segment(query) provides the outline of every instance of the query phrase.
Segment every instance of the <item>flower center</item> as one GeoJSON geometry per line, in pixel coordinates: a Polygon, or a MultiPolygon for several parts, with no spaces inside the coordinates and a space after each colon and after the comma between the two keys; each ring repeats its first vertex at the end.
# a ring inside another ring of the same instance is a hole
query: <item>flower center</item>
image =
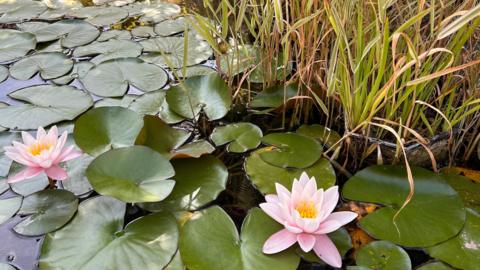
{"type": "Polygon", "coordinates": [[[311,202],[301,202],[297,205],[295,209],[296,209],[302,218],[315,218],[317,215],[317,211],[313,202],[309,201],[311,202]]]}
{"type": "Polygon", "coordinates": [[[41,154],[44,151],[49,151],[52,147],[54,145],[44,142],[40,141],[31,145],[28,150],[30,154],[34,155],[32,156],[37,156],[41,154]]]}

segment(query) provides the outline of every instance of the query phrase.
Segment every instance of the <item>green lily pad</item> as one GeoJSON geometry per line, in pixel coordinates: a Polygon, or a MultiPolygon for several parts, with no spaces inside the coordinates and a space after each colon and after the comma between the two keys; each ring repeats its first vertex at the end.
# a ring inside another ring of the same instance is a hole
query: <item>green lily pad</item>
{"type": "Polygon", "coordinates": [[[441,177],[427,170],[420,168],[412,168],[415,188],[415,192],[410,202],[394,219],[395,215],[403,204],[410,190],[405,167],[400,166],[372,166],[358,172],[346,182],[343,188],[343,194],[347,199],[380,204],[385,206],[359,220],[359,224],[364,230],[375,238],[390,241],[397,244],[410,247],[425,247],[437,244],[455,236],[462,228],[465,222],[465,209],[459,196],[441,177]]]}
{"type": "Polygon", "coordinates": [[[466,207],[473,209],[478,212],[480,212],[480,184],[460,175],[451,174],[447,174],[442,176],[452,188],[456,190],[459,195],[464,203],[466,207]]]}
{"type": "Polygon", "coordinates": [[[120,107],[102,107],[95,108],[82,115],[76,122],[73,134],[76,144],[85,152],[93,156],[97,156],[113,148],[119,148],[133,145],[137,136],[142,128],[144,123],[141,116],[130,110],[120,107]]]}
{"type": "Polygon", "coordinates": [[[196,76],[208,75],[212,73],[216,73],[217,71],[214,69],[210,67],[202,65],[197,65],[195,66],[186,67],[185,70],[185,74],[183,74],[183,69],[180,69],[176,70],[176,74],[181,78],[186,78],[196,76]]]}
{"type": "Polygon", "coordinates": [[[330,147],[334,145],[339,141],[340,141],[342,137],[336,132],[324,126],[316,124],[312,124],[314,125],[303,125],[299,127],[296,131],[296,133],[316,139],[327,146],[328,147],[330,147]]]}
{"type": "Polygon", "coordinates": [[[410,259],[408,255],[405,250],[400,247],[393,244],[387,241],[374,241],[360,249],[356,255],[356,261],[357,265],[367,267],[368,269],[389,270],[408,270],[412,269],[410,259]]]}
{"type": "Polygon", "coordinates": [[[4,263],[0,263],[0,270],[16,270],[16,268],[9,264],[4,263]]]}
{"type": "Polygon", "coordinates": [[[127,94],[120,98],[104,98],[95,102],[94,106],[95,108],[104,107],[119,107],[128,108],[129,106],[137,97],[136,95],[127,94]]]}
{"type": "Polygon", "coordinates": [[[176,182],[168,179],[174,176],[175,172],[168,159],[157,152],[147,147],[141,146],[132,146],[124,148],[114,149],[100,155],[91,162],[87,169],[86,174],[94,189],[100,194],[114,197],[126,202],[154,202],[163,200],[170,194],[176,182]]]}
{"type": "Polygon", "coordinates": [[[4,223],[6,221],[15,215],[20,208],[20,207],[22,203],[22,197],[14,197],[0,200],[0,224],[4,223]]]}
{"type": "Polygon", "coordinates": [[[143,269],[163,269],[169,262],[176,252],[178,237],[178,228],[174,217],[167,213],[161,213],[150,215],[136,219],[124,227],[125,203],[109,197],[100,196],[86,200],[79,205],[77,214],[69,224],[60,230],[46,235],[42,248],[39,264],[40,269],[113,269],[120,270],[143,269]]]}
{"type": "Polygon", "coordinates": [[[218,74],[210,74],[210,75],[191,77],[185,80],[182,84],[175,86],[168,90],[166,98],[167,101],[171,110],[184,117],[192,119],[197,117],[202,110],[210,120],[218,120],[227,114],[231,104],[231,96],[227,85],[218,74]]]}
{"type": "Polygon", "coordinates": [[[175,68],[182,68],[185,62],[186,66],[192,66],[200,63],[206,60],[214,53],[208,43],[194,35],[189,34],[184,37],[164,37],[152,38],[145,40],[139,42],[142,47],[144,52],[148,52],[150,53],[141,57],[144,60],[164,67],[175,68]],[[186,54],[187,59],[183,59],[186,54]],[[188,37],[188,41],[184,39],[188,37]],[[184,46],[186,42],[187,47],[184,46]]]}
{"type": "Polygon", "coordinates": [[[103,31],[97,39],[98,42],[101,42],[106,41],[111,39],[124,40],[131,40],[132,36],[130,32],[130,31],[125,30],[121,30],[111,29],[113,30],[103,31]]]}
{"type": "Polygon", "coordinates": [[[155,34],[154,29],[152,26],[138,26],[131,30],[131,35],[136,36],[134,37],[149,38],[157,35],[155,34]]]}
{"type": "Polygon", "coordinates": [[[0,62],[5,62],[15,60],[26,55],[31,50],[35,49],[36,44],[36,40],[34,35],[27,33],[15,30],[7,29],[0,29],[0,62]]]}
{"type": "MultiPolygon", "coordinates": [[[[26,197],[34,193],[42,190],[46,188],[49,184],[48,178],[44,172],[40,174],[31,178],[18,182],[10,184],[11,190],[18,194],[26,197]]],[[[24,168],[24,166],[17,163],[13,161],[10,171],[10,175],[14,175],[24,168]]]]}
{"type": "Polygon", "coordinates": [[[188,158],[192,157],[194,158],[198,158],[204,155],[210,154],[215,151],[215,149],[210,143],[205,140],[200,140],[192,142],[191,142],[184,145],[178,148],[173,150],[171,153],[173,159],[178,158],[188,158]]]}
{"type": "Polygon", "coordinates": [[[67,54],[69,49],[66,49],[62,47],[59,40],[56,40],[56,41],[41,43],[37,45],[36,51],[37,53],[52,52],[59,52],[67,54]]]}
{"type": "MultiPolygon", "coordinates": [[[[188,19],[184,16],[169,20],[165,20],[155,25],[154,30],[155,33],[159,35],[164,37],[173,35],[181,33],[185,31],[185,29],[190,30],[191,26],[188,19]]],[[[191,18],[189,19],[195,19],[193,18],[189,17],[191,18]]]]}
{"type": "Polygon", "coordinates": [[[19,26],[23,31],[31,33],[35,35],[37,42],[42,42],[51,41],[59,39],[61,46],[68,48],[73,48],[87,44],[93,41],[99,36],[100,32],[96,27],[82,20],[63,20],[51,24],[38,22],[28,22],[24,23],[19,26]]]}
{"type": "MultiPolygon", "coordinates": [[[[134,9],[143,16],[139,20],[143,22],[157,23],[173,17],[178,15],[181,13],[181,9],[179,5],[173,3],[169,3],[164,1],[154,1],[156,2],[151,1],[150,4],[138,3],[128,6],[134,9]]],[[[129,11],[131,15],[133,11],[129,11]]]]}
{"type": "Polygon", "coordinates": [[[441,262],[432,262],[430,263],[425,264],[415,270],[453,270],[455,269],[441,262]]]}
{"type": "Polygon", "coordinates": [[[237,153],[242,153],[247,151],[253,149],[257,148],[260,143],[263,134],[260,128],[254,124],[248,123],[235,123],[215,128],[212,133],[210,137],[217,147],[218,146],[228,143],[227,147],[227,151],[237,153]]]}
{"type": "Polygon", "coordinates": [[[19,141],[21,137],[20,133],[14,132],[0,132],[0,177],[4,177],[8,175],[10,168],[12,164],[12,160],[6,156],[4,154],[4,147],[12,145],[13,140],[14,141],[19,141]]]}
{"type": "Polygon", "coordinates": [[[14,231],[22,235],[31,236],[40,235],[57,230],[66,224],[74,215],[77,209],[78,203],[77,197],[71,192],[64,190],[57,189],[55,190],[46,190],[35,193],[25,198],[18,213],[20,215],[29,215],[28,217],[14,227],[14,231]]]}
{"type": "Polygon", "coordinates": [[[2,194],[7,191],[10,187],[6,180],[8,179],[4,178],[0,178],[0,194],[2,194]]]}
{"type": "Polygon", "coordinates": [[[90,155],[85,154],[80,157],[66,162],[65,161],[65,166],[67,171],[68,179],[61,181],[62,187],[67,190],[73,193],[77,196],[81,196],[89,193],[93,189],[86,176],[85,173],[88,166],[93,159],[90,155]]]}
{"type": "Polygon", "coordinates": [[[38,53],[27,57],[22,59],[15,63],[10,67],[10,75],[14,78],[20,80],[27,80],[33,77],[36,73],[40,73],[41,79],[47,80],[57,78],[66,74],[72,70],[73,64],[72,60],[62,53],[56,52],[49,52],[45,53],[38,53]]]}
{"type": "Polygon", "coordinates": [[[225,189],[228,177],[228,171],[225,165],[217,158],[211,155],[207,155],[199,158],[194,158],[178,159],[171,161],[175,171],[175,187],[172,192],[164,201],[160,202],[142,204],[141,207],[154,212],[165,210],[168,211],[194,211],[216,199],[219,193],[225,189]]]}
{"type": "Polygon", "coordinates": [[[260,92],[255,96],[250,104],[251,107],[256,108],[276,108],[281,106],[285,104],[287,100],[297,95],[298,90],[298,86],[294,84],[291,84],[286,86],[282,85],[278,85],[267,88],[260,92]]]}
{"type": "Polygon", "coordinates": [[[177,251],[175,255],[168,265],[162,270],[185,270],[185,267],[182,261],[180,254],[181,253],[177,251]]]}
{"type": "Polygon", "coordinates": [[[270,145],[267,151],[260,152],[260,158],[264,161],[272,165],[283,168],[296,168],[300,169],[309,167],[314,164],[317,160],[321,158],[322,148],[318,142],[311,138],[295,133],[274,133],[266,135],[261,139],[264,144],[270,145]]]}
{"type": "Polygon", "coordinates": [[[8,78],[9,74],[9,71],[7,67],[0,65],[0,83],[4,81],[8,78]]]}
{"type": "Polygon", "coordinates": [[[4,107],[0,108],[0,126],[6,127],[12,129],[36,129],[40,126],[47,126],[65,120],[72,120],[92,106],[93,101],[90,95],[72,86],[37,85],[17,90],[9,94],[11,98],[30,103],[21,105],[4,107]]]}
{"type": "Polygon", "coordinates": [[[4,24],[5,23],[13,23],[20,22],[36,18],[37,17],[46,10],[47,10],[47,6],[43,5],[41,2],[35,1],[29,1],[27,2],[21,2],[7,9],[0,17],[0,23],[4,24]]]}
{"type": "Polygon", "coordinates": [[[152,149],[158,152],[164,156],[169,159],[172,157],[172,151],[177,148],[184,144],[188,139],[190,137],[191,133],[181,129],[172,128],[157,117],[148,115],[144,117],[144,125],[137,138],[134,144],[147,146],[152,149]]]}
{"type": "Polygon", "coordinates": [[[78,62],[74,64],[73,68],[70,72],[70,73],[61,77],[51,80],[56,84],[64,85],[69,83],[75,79],[79,79],[79,80],[83,79],[89,70],[95,66],[93,63],[86,61],[81,61],[83,62],[78,62]]]}
{"type": "Polygon", "coordinates": [[[310,177],[315,177],[318,188],[326,189],[334,185],[336,181],[335,171],[327,159],[321,158],[314,164],[307,168],[302,169],[288,168],[283,168],[277,167],[265,162],[260,158],[260,154],[269,150],[266,148],[262,148],[253,152],[252,152],[245,162],[245,169],[247,174],[252,182],[260,192],[267,194],[276,193],[275,184],[276,182],[281,184],[288,188],[292,186],[294,178],[298,179],[304,170],[310,177]]]}
{"type": "Polygon", "coordinates": [[[76,48],[73,53],[73,57],[79,57],[94,56],[90,61],[97,65],[106,61],[114,59],[119,59],[131,57],[136,57],[141,54],[142,48],[139,44],[133,41],[129,40],[110,39],[110,40],[103,42],[94,42],[90,44],[76,48]]]}
{"type": "Polygon", "coordinates": [[[128,17],[129,14],[127,10],[119,7],[101,7],[89,6],[91,7],[86,7],[79,9],[74,10],[70,15],[81,18],[85,18],[86,21],[96,26],[109,26],[122,20],[128,17]]]}
{"type": "Polygon", "coordinates": [[[140,90],[146,92],[157,90],[161,88],[167,83],[168,79],[167,73],[161,68],[155,65],[147,63],[137,58],[124,58],[106,61],[89,70],[82,80],[83,84],[88,91],[98,96],[111,97],[123,96],[129,88],[131,86],[135,87],[140,90]]]}
{"type": "Polygon", "coordinates": [[[266,239],[283,227],[257,208],[251,209],[242,226],[241,234],[239,234],[234,223],[227,214],[219,206],[214,206],[203,211],[195,212],[189,221],[183,226],[179,243],[181,258],[188,269],[193,270],[221,270],[225,269],[236,270],[248,270],[252,269],[259,270],[269,269],[286,270],[292,270],[296,269],[299,263],[299,257],[295,255],[294,251],[291,249],[278,254],[270,255],[263,254],[262,247],[266,239]]]}
{"type": "Polygon", "coordinates": [[[183,121],[185,118],[170,110],[168,103],[166,101],[166,90],[158,90],[156,91],[148,92],[137,97],[128,105],[128,108],[137,112],[141,114],[153,115],[157,115],[165,122],[169,124],[177,123],[183,121]]]}
{"type": "Polygon", "coordinates": [[[477,269],[480,264],[480,214],[473,210],[467,208],[467,216],[465,225],[461,232],[455,237],[437,245],[426,249],[429,255],[434,258],[445,262],[454,267],[461,269],[477,269]]]}

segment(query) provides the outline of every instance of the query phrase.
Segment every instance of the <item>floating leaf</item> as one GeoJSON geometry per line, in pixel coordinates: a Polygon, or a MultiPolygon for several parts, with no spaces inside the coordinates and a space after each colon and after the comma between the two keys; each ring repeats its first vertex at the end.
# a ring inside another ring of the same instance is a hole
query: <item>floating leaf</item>
{"type": "Polygon", "coordinates": [[[73,216],[77,210],[78,200],[74,194],[65,190],[55,189],[57,190],[46,190],[35,193],[25,198],[18,213],[20,215],[29,215],[28,217],[14,227],[14,231],[22,235],[31,236],[40,235],[57,230],[66,224],[73,216]]]}
{"type": "Polygon", "coordinates": [[[324,126],[316,124],[312,125],[303,125],[299,127],[296,131],[296,133],[313,138],[318,140],[324,144],[328,147],[330,147],[334,145],[339,141],[341,140],[341,136],[336,132],[324,126]]]}
{"type": "Polygon", "coordinates": [[[317,160],[321,158],[322,150],[321,145],[313,139],[296,133],[292,133],[274,133],[266,135],[261,139],[264,144],[270,145],[267,150],[260,153],[260,158],[264,161],[272,165],[283,168],[296,168],[300,169],[309,167],[314,164],[317,160]]]}
{"type": "MultiPolygon", "coordinates": [[[[175,4],[162,1],[158,1],[154,2],[149,3],[151,4],[138,3],[128,6],[135,10],[142,15],[141,20],[142,22],[157,23],[163,21],[172,17],[180,14],[181,10],[180,6],[175,4]]],[[[132,11],[129,12],[132,14],[132,11]]]]}
{"type": "Polygon", "coordinates": [[[275,108],[279,107],[283,105],[291,98],[297,95],[298,89],[297,85],[291,84],[286,86],[282,85],[273,86],[265,89],[261,92],[260,92],[255,96],[250,104],[251,107],[256,108],[275,108]]]}
{"type": "Polygon", "coordinates": [[[76,121],[74,131],[74,136],[76,144],[85,152],[93,156],[97,156],[100,154],[113,148],[119,148],[133,145],[137,136],[142,128],[143,124],[142,117],[133,111],[120,107],[101,107],[92,109],[83,115],[76,121]]]}
{"type": "Polygon", "coordinates": [[[187,66],[192,66],[200,63],[208,59],[214,53],[207,42],[193,35],[187,35],[189,41],[185,41],[185,37],[166,37],[152,38],[145,40],[139,42],[142,47],[144,52],[150,52],[150,53],[141,57],[144,60],[164,67],[177,68],[182,68],[185,62],[187,66]],[[185,55],[187,55],[187,59],[183,59],[185,55]],[[187,43],[187,47],[185,49],[185,42],[187,43]]]}
{"type": "Polygon", "coordinates": [[[432,262],[423,265],[420,267],[416,269],[418,270],[454,270],[454,269],[441,262],[432,262]]]}
{"type": "MultiPolygon", "coordinates": [[[[155,33],[159,35],[164,37],[174,35],[185,31],[185,29],[190,30],[191,26],[188,20],[190,20],[184,16],[173,19],[169,20],[165,20],[155,25],[154,30],[155,33]]],[[[194,18],[189,18],[192,19],[194,18]]]]}
{"type": "Polygon", "coordinates": [[[86,7],[79,9],[73,10],[71,14],[76,17],[85,18],[86,21],[94,25],[99,26],[108,26],[112,24],[116,23],[128,17],[129,14],[127,10],[122,8],[116,7],[96,7],[92,6],[90,7],[86,7]]]}
{"type": "Polygon", "coordinates": [[[19,210],[22,203],[22,197],[16,196],[18,197],[14,197],[0,200],[0,224],[4,223],[6,221],[16,214],[18,210],[19,210]]]}
{"type": "Polygon", "coordinates": [[[35,49],[36,43],[35,36],[29,33],[25,33],[20,31],[8,29],[0,29],[0,62],[5,62],[15,60],[26,55],[31,50],[35,49]]]}
{"type": "Polygon", "coordinates": [[[170,194],[176,182],[170,179],[175,173],[171,164],[166,158],[157,152],[147,147],[141,146],[132,146],[130,147],[122,148],[111,150],[102,154],[93,160],[87,168],[86,174],[94,189],[100,194],[114,197],[126,202],[154,202],[163,200],[170,194]]]}
{"type": "MultiPolygon", "coordinates": [[[[18,182],[10,184],[11,189],[16,193],[23,196],[28,196],[34,193],[42,190],[46,188],[49,184],[48,178],[44,172],[40,174],[31,178],[18,182]]],[[[21,170],[25,168],[23,166],[13,161],[10,172],[10,175],[13,175],[17,173],[21,170]]]]}
{"type": "Polygon", "coordinates": [[[187,268],[191,270],[221,270],[225,269],[236,270],[248,270],[252,269],[259,270],[269,269],[284,270],[292,270],[296,269],[299,263],[299,257],[290,249],[281,253],[272,255],[267,255],[262,252],[262,247],[267,238],[284,227],[277,223],[258,208],[252,208],[243,223],[241,233],[239,234],[234,223],[227,214],[219,206],[214,206],[204,210],[195,212],[189,221],[183,226],[179,244],[181,257],[187,268]]]}
{"type": "Polygon", "coordinates": [[[39,265],[40,269],[112,269],[121,270],[162,268],[168,264],[176,251],[178,238],[178,228],[174,217],[167,213],[159,213],[139,218],[131,222],[123,228],[124,218],[126,208],[125,203],[109,197],[100,196],[86,200],[79,205],[77,214],[71,222],[62,229],[46,235],[42,248],[39,265]]]}
{"type": "Polygon", "coordinates": [[[160,211],[164,210],[169,211],[194,211],[212,201],[217,197],[219,193],[225,189],[228,177],[228,171],[224,164],[217,158],[210,155],[197,158],[190,158],[173,160],[172,162],[175,172],[175,187],[170,195],[163,202],[149,203],[145,203],[140,206],[150,211],[160,211]]]}
{"type": "Polygon", "coordinates": [[[11,265],[4,263],[0,263],[0,270],[16,270],[16,268],[11,265]]]}
{"type": "Polygon", "coordinates": [[[104,107],[119,107],[128,108],[129,106],[137,97],[136,95],[127,94],[120,98],[105,98],[97,101],[94,105],[95,108],[104,107]]]}
{"type": "Polygon", "coordinates": [[[0,65],[0,83],[4,81],[8,78],[9,74],[8,68],[4,66],[0,65]]]}
{"type": "Polygon", "coordinates": [[[183,263],[181,258],[180,253],[178,250],[175,255],[168,265],[162,270],[185,270],[185,267],[183,263]]]}
{"type": "Polygon", "coordinates": [[[4,178],[0,178],[0,194],[2,194],[7,191],[10,187],[6,180],[8,179],[4,178]]]}
{"type": "Polygon", "coordinates": [[[229,143],[227,147],[227,151],[237,153],[242,153],[255,148],[259,146],[263,134],[260,128],[254,124],[248,123],[235,123],[224,126],[218,127],[214,129],[211,135],[211,140],[218,146],[229,143]]]}
{"type": "Polygon", "coordinates": [[[180,115],[190,119],[199,117],[198,116],[202,109],[210,120],[216,120],[221,118],[227,114],[231,104],[231,96],[227,85],[218,74],[211,74],[209,75],[192,77],[185,80],[182,84],[175,86],[168,90],[166,98],[169,105],[170,109],[180,115]]]}
{"type": "Polygon", "coordinates": [[[169,124],[177,123],[183,121],[185,118],[170,110],[168,103],[166,101],[166,90],[159,90],[157,91],[148,92],[137,97],[128,105],[128,108],[137,112],[141,114],[158,115],[163,121],[169,124]]]}
{"type": "Polygon", "coordinates": [[[66,120],[72,120],[92,106],[93,102],[91,96],[80,90],[71,86],[38,85],[17,90],[9,94],[11,98],[31,103],[17,106],[11,106],[0,108],[0,126],[6,127],[12,129],[36,129],[40,126],[47,126],[51,124],[66,120]]]}
{"type": "Polygon", "coordinates": [[[82,20],[63,20],[51,24],[38,22],[28,22],[24,23],[19,26],[23,31],[29,32],[35,35],[37,42],[42,42],[51,41],[59,39],[61,46],[68,48],[73,48],[87,44],[93,41],[99,36],[100,32],[96,27],[82,20]]]}
{"type": "Polygon", "coordinates": [[[144,145],[158,152],[164,156],[169,159],[172,157],[172,151],[177,148],[178,148],[187,141],[191,134],[191,133],[181,129],[172,128],[161,120],[160,118],[153,116],[148,116],[148,115],[144,117],[144,125],[137,138],[135,144],[140,145],[144,145]]]}
{"type": "Polygon", "coordinates": [[[151,26],[138,26],[131,30],[131,34],[136,37],[148,38],[151,37],[155,36],[157,34],[154,32],[154,28],[151,26]]]}
{"type": "Polygon", "coordinates": [[[93,63],[86,61],[81,61],[83,62],[78,62],[74,64],[73,69],[71,70],[69,74],[63,76],[52,80],[55,84],[57,84],[64,85],[69,83],[75,79],[83,79],[86,74],[91,68],[95,66],[93,63]]]}
{"type": "Polygon", "coordinates": [[[157,90],[163,87],[168,80],[167,73],[161,68],[155,65],[147,63],[139,59],[133,58],[124,58],[106,61],[89,70],[82,80],[83,84],[88,91],[98,96],[109,97],[123,96],[130,86],[133,86],[142,91],[147,92],[157,90]]]}
{"type": "Polygon", "coordinates": [[[179,76],[181,78],[186,78],[196,76],[208,75],[212,73],[216,73],[216,70],[210,67],[202,65],[198,65],[194,66],[186,67],[185,72],[185,74],[183,74],[183,69],[180,69],[176,70],[177,76],[179,76]]]}
{"type": "Polygon", "coordinates": [[[390,241],[400,245],[412,247],[422,247],[431,246],[446,240],[456,235],[461,229],[465,221],[465,209],[459,196],[441,177],[430,171],[420,168],[412,168],[415,188],[415,193],[407,206],[394,217],[401,207],[410,191],[406,169],[401,166],[372,166],[358,172],[346,182],[343,188],[343,194],[347,199],[380,204],[385,206],[360,220],[359,224],[364,230],[375,238],[390,241]]]}
{"type": "Polygon", "coordinates": [[[172,157],[173,159],[182,158],[191,158],[189,157],[198,158],[207,154],[211,154],[215,149],[210,143],[204,140],[199,140],[197,141],[191,142],[184,145],[172,151],[172,157]]]}
{"type": "Polygon", "coordinates": [[[132,36],[130,32],[131,31],[123,30],[117,30],[114,29],[110,30],[101,32],[100,36],[97,39],[98,42],[102,42],[105,41],[112,39],[123,40],[131,40],[132,36]]]}
{"type": "Polygon", "coordinates": [[[73,64],[72,60],[62,53],[54,52],[48,52],[44,53],[38,53],[27,57],[20,60],[12,65],[10,69],[10,73],[13,78],[20,80],[27,80],[33,77],[36,73],[40,73],[41,79],[47,80],[57,78],[66,74],[72,70],[73,64]]]}
{"type": "Polygon", "coordinates": [[[429,255],[432,257],[443,261],[454,267],[461,269],[477,269],[480,264],[480,214],[471,209],[467,209],[467,216],[465,225],[461,232],[455,237],[437,245],[426,249],[429,255]]]}
{"type": "Polygon", "coordinates": [[[448,167],[446,168],[442,168],[442,170],[441,171],[446,174],[452,175],[453,174],[464,176],[475,182],[480,183],[480,171],[470,169],[459,167],[448,167]]]}
{"type": "Polygon", "coordinates": [[[142,48],[139,44],[133,41],[129,40],[123,40],[111,39],[104,42],[95,42],[88,45],[76,48],[73,53],[73,57],[77,57],[96,56],[89,60],[97,65],[103,62],[114,59],[119,59],[131,57],[136,57],[141,54],[142,48]]]}
{"type": "Polygon", "coordinates": [[[458,175],[448,174],[444,176],[444,178],[452,188],[456,190],[459,195],[464,203],[466,207],[471,208],[480,213],[480,183],[477,182],[465,177],[458,175]]]}
{"type": "Polygon", "coordinates": [[[356,261],[357,265],[367,267],[368,269],[389,270],[407,270],[412,269],[410,259],[406,251],[399,247],[387,241],[375,241],[360,249],[356,256],[356,261]]]}
{"type": "Polygon", "coordinates": [[[335,184],[336,180],[335,172],[332,166],[327,159],[321,158],[314,164],[308,168],[302,169],[287,168],[287,169],[274,166],[267,163],[262,160],[259,155],[269,149],[267,148],[262,148],[253,152],[252,152],[245,162],[245,169],[250,179],[256,187],[258,189],[265,194],[276,193],[275,188],[275,182],[282,184],[289,189],[292,185],[294,178],[298,179],[304,170],[310,177],[315,177],[319,188],[327,189],[335,184]]]}
{"type": "Polygon", "coordinates": [[[18,3],[11,8],[6,10],[0,17],[0,23],[4,24],[7,23],[13,23],[20,22],[28,20],[35,18],[45,11],[48,8],[40,2],[34,1],[30,1],[22,3],[18,3]]]}
{"type": "Polygon", "coordinates": [[[85,172],[88,166],[93,159],[91,156],[85,154],[80,157],[66,162],[65,161],[65,166],[67,171],[68,179],[61,181],[62,187],[78,196],[84,195],[88,193],[93,189],[91,185],[85,175],[85,172]]]}
{"type": "MultiPolygon", "coordinates": [[[[4,147],[12,145],[12,142],[20,139],[20,135],[19,133],[7,132],[0,132],[0,177],[4,177],[8,175],[10,168],[12,164],[12,160],[8,157],[4,155],[4,147]]],[[[3,193],[1,192],[2,188],[0,188],[0,193],[3,193]]]]}

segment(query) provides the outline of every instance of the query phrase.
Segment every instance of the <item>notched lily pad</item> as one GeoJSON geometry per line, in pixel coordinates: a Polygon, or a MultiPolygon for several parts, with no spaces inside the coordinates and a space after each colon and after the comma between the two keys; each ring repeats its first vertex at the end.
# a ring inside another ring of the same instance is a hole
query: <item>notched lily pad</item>
{"type": "Polygon", "coordinates": [[[214,129],[211,135],[211,140],[218,146],[223,145],[228,143],[227,147],[227,151],[235,153],[242,153],[255,148],[259,146],[263,134],[260,128],[254,124],[248,123],[235,123],[224,126],[218,127],[214,129]]]}
{"type": "Polygon", "coordinates": [[[15,60],[26,55],[31,50],[35,49],[36,44],[36,40],[34,35],[27,33],[15,30],[7,29],[0,29],[0,62],[5,62],[15,60]]]}
{"type": "Polygon", "coordinates": [[[374,241],[360,249],[356,255],[356,265],[366,267],[369,269],[388,270],[408,270],[412,269],[410,259],[406,251],[400,247],[393,244],[387,241],[374,241]]]}
{"type": "Polygon", "coordinates": [[[14,197],[0,200],[0,224],[4,223],[6,221],[15,215],[20,208],[22,201],[22,197],[18,196],[14,197]]]}
{"type": "Polygon", "coordinates": [[[250,104],[251,107],[256,108],[277,108],[283,105],[291,98],[297,95],[298,90],[298,86],[294,84],[291,84],[286,86],[282,85],[273,86],[265,89],[261,92],[260,92],[255,96],[250,104]]]}
{"type": "Polygon", "coordinates": [[[44,53],[38,53],[27,57],[22,59],[15,63],[10,67],[10,73],[13,78],[20,80],[27,80],[33,77],[35,74],[39,73],[43,80],[47,80],[57,78],[66,74],[72,70],[73,64],[72,60],[62,53],[56,52],[48,52],[44,53]]]}
{"type": "Polygon", "coordinates": [[[0,65],[0,83],[4,81],[8,78],[9,74],[8,68],[4,66],[0,65]]]}
{"type": "Polygon", "coordinates": [[[208,141],[204,140],[199,140],[197,141],[191,142],[184,145],[172,151],[171,152],[172,159],[184,158],[188,158],[192,157],[194,158],[198,158],[204,155],[210,154],[215,151],[215,149],[208,141]]]}
{"type": "Polygon", "coordinates": [[[139,44],[135,42],[130,40],[116,39],[111,39],[104,42],[94,42],[90,44],[76,48],[73,53],[73,57],[85,57],[94,56],[89,60],[93,63],[97,65],[101,63],[109,60],[121,58],[136,57],[141,54],[142,48],[139,44]]]}
{"type": "Polygon", "coordinates": [[[172,111],[166,101],[166,90],[158,90],[156,91],[148,92],[139,96],[137,96],[129,103],[128,108],[137,112],[141,114],[153,115],[157,115],[165,122],[169,124],[177,123],[183,121],[185,118],[172,111]]]}

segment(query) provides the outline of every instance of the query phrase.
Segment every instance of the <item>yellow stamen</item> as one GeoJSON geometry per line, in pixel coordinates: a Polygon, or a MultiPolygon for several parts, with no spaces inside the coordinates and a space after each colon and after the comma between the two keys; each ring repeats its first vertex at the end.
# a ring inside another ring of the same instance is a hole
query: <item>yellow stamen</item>
{"type": "Polygon", "coordinates": [[[40,155],[44,150],[49,151],[53,146],[54,145],[45,142],[39,141],[31,145],[30,145],[28,150],[30,154],[36,156],[40,155]]]}
{"type": "Polygon", "coordinates": [[[313,202],[309,201],[311,202],[301,202],[297,205],[295,209],[296,209],[302,218],[315,218],[317,215],[317,211],[313,202]]]}

